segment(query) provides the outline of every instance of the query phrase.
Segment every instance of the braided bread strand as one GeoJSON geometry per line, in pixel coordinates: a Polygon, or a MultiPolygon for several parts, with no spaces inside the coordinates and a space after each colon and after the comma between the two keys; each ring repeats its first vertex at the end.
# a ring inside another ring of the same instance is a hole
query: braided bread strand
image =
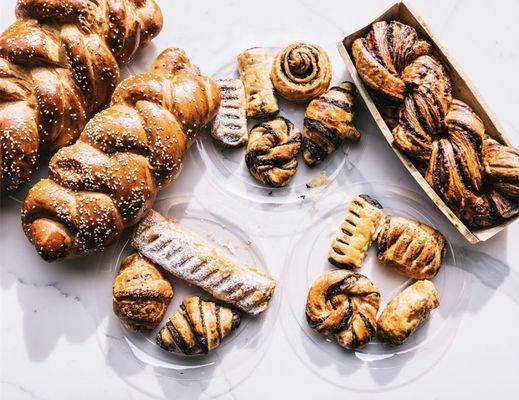
{"type": "Polygon", "coordinates": [[[40,180],[28,193],[22,209],[22,222],[26,234],[44,259],[53,260],[71,255],[77,255],[107,246],[119,236],[124,228],[135,224],[150,210],[158,191],[169,185],[179,174],[187,148],[192,144],[198,133],[215,115],[220,103],[219,90],[214,81],[202,75],[197,67],[192,64],[181,49],[167,49],[154,61],[149,72],[137,75],[122,82],[114,93],[111,106],[94,117],[87,125],[76,143],[57,152],[51,160],[49,168],[49,179],[40,180]]]}
{"type": "Polygon", "coordinates": [[[128,62],[139,48],[147,43],[160,32],[162,25],[162,14],[154,0],[18,0],[16,12],[18,20],[0,36],[0,150],[1,192],[12,192],[28,181],[35,172],[40,155],[45,152],[53,152],[73,142],[80,134],[88,119],[108,103],[120,77],[119,66],[128,62]]]}

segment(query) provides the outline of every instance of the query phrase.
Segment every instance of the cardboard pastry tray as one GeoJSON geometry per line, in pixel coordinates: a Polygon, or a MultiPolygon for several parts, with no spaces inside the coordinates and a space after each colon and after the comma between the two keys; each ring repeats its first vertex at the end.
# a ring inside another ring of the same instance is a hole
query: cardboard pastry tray
{"type": "Polygon", "coordinates": [[[447,69],[453,84],[453,96],[467,103],[483,121],[487,134],[502,143],[510,145],[511,143],[502,135],[502,129],[496,119],[468,79],[420,16],[413,11],[403,2],[398,2],[377,18],[362,28],[344,38],[338,45],[339,51],[362,97],[380,129],[388,142],[401,161],[417,182],[443,213],[466,239],[471,243],[475,243],[487,240],[515,221],[519,216],[508,220],[497,226],[489,228],[469,229],[450,209],[434,190],[430,186],[422,175],[407,157],[394,145],[391,130],[384,120],[375,103],[363,83],[356,69],[351,51],[352,44],[354,40],[367,34],[374,22],[396,20],[411,26],[415,28],[420,36],[430,43],[436,56],[440,59],[447,69]]]}

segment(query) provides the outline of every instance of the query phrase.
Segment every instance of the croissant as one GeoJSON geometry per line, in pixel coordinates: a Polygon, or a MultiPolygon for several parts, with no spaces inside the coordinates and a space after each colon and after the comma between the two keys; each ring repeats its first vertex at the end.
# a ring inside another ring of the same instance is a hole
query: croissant
{"type": "Polygon", "coordinates": [[[289,101],[305,102],[322,94],[328,89],[331,79],[331,63],[326,52],[319,46],[302,42],[297,42],[289,45],[277,53],[273,62],[271,76],[272,82],[277,92],[289,101]]]}
{"type": "Polygon", "coordinates": [[[132,77],[121,83],[115,92],[110,107],[95,116],[88,124],[75,144],[58,151],[50,161],[49,178],[40,181],[29,191],[22,208],[22,222],[25,233],[44,259],[53,260],[67,256],[80,254],[106,247],[120,235],[123,229],[136,223],[150,210],[158,191],[168,186],[180,172],[186,151],[201,130],[215,115],[220,103],[219,90],[214,81],[201,75],[199,69],[191,63],[183,51],[178,49],[167,49],[154,61],[149,72],[132,77]]]}
{"type": "Polygon", "coordinates": [[[286,186],[296,173],[298,165],[297,156],[301,147],[301,133],[292,122],[285,118],[281,117],[277,117],[268,121],[259,123],[252,128],[250,132],[245,156],[246,164],[250,172],[256,179],[265,184],[274,187],[279,187],[286,186]]]}
{"type": "Polygon", "coordinates": [[[123,262],[113,284],[113,308],[114,312],[121,320],[126,327],[131,330],[150,330],[155,328],[161,321],[173,296],[173,290],[171,285],[168,281],[164,279],[161,273],[153,264],[138,253],[134,253],[126,258],[123,262]]]}
{"type": "Polygon", "coordinates": [[[354,102],[356,95],[356,89],[352,82],[343,82],[339,86],[335,86],[325,93],[311,101],[306,111],[305,115],[303,133],[303,159],[307,165],[313,166],[322,161],[330,154],[346,139],[357,140],[360,138],[360,134],[353,123],[354,115],[354,102]]]}
{"type": "Polygon", "coordinates": [[[387,121],[393,128],[394,145],[413,160],[432,188],[437,192],[456,215],[470,227],[488,227],[500,224],[503,220],[519,214],[518,194],[519,170],[517,166],[517,149],[495,142],[489,142],[483,123],[468,105],[452,97],[452,85],[449,75],[441,62],[432,56],[430,45],[419,38],[414,28],[396,21],[373,23],[367,36],[354,41],[352,51],[358,72],[380,106],[387,121]],[[493,169],[493,162],[499,167],[493,169]]]}
{"type": "Polygon", "coordinates": [[[326,335],[333,334],[340,346],[352,349],[359,348],[373,339],[376,333],[376,318],[380,301],[380,291],[368,278],[360,274],[342,270],[334,270],[323,275],[314,282],[308,294],[306,309],[307,320],[312,329],[326,335]]]}
{"type": "Polygon", "coordinates": [[[203,300],[199,297],[191,297],[185,299],[178,310],[169,320],[161,330],[157,336],[157,344],[166,351],[177,353],[183,353],[187,355],[206,354],[213,349],[220,345],[221,341],[240,325],[241,317],[239,311],[210,301],[203,300]]]}
{"type": "Polygon", "coordinates": [[[2,192],[12,192],[28,181],[34,173],[41,154],[54,151],[71,143],[79,136],[88,119],[108,103],[120,76],[120,66],[128,62],[139,48],[147,43],[160,32],[162,25],[162,14],[154,0],[18,0],[16,11],[17,21],[0,36],[0,161],[1,177],[0,185],[2,192]]]}

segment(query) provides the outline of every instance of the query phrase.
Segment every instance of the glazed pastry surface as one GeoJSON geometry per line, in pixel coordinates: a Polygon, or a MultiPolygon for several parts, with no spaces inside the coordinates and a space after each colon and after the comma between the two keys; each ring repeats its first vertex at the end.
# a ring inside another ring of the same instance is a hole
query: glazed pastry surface
{"type": "Polygon", "coordinates": [[[354,84],[350,82],[343,82],[339,86],[335,86],[323,94],[311,101],[307,108],[305,115],[303,133],[303,159],[307,165],[313,166],[321,162],[337,148],[345,139],[356,140],[360,139],[360,133],[356,128],[353,121],[355,116],[355,98],[357,94],[354,84]]]}
{"type": "Polygon", "coordinates": [[[153,264],[138,253],[134,253],[126,258],[123,262],[113,284],[113,308],[114,312],[127,328],[131,330],[150,330],[155,328],[161,321],[173,296],[173,289],[170,283],[163,277],[161,273],[153,264]]]}
{"type": "Polygon", "coordinates": [[[378,319],[377,324],[378,337],[383,341],[398,345],[403,343],[429,316],[432,310],[439,306],[439,295],[433,283],[427,280],[421,280],[408,287],[400,293],[392,300],[388,304],[378,319]]]}
{"type": "Polygon", "coordinates": [[[272,81],[277,92],[289,101],[303,102],[308,101],[322,94],[328,89],[331,79],[331,64],[327,53],[319,46],[303,42],[297,42],[289,45],[278,52],[273,62],[271,75],[272,81]]]}
{"type": "Polygon", "coordinates": [[[197,296],[186,298],[180,306],[179,310],[170,318],[166,324],[160,331],[157,337],[157,344],[165,350],[176,353],[182,353],[187,355],[206,354],[220,345],[221,341],[240,325],[240,314],[238,310],[209,301],[206,301],[197,296]]]}
{"type": "Polygon", "coordinates": [[[212,123],[210,132],[213,138],[227,147],[238,147],[246,143],[248,138],[246,112],[246,105],[245,90],[241,79],[218,79],[216,82],[220,90],[221,100],[221,104],[217,114],[212,123]]]}
{"type": "Polygon", "coordinates": [[[297,156],[301,147],[301,133],[293,123],[287,119],[282,117],[278,117],[264,122],[259,123],[252,128],[250,132],[245,156],[246,164],[250,172],[256,179],[265,184],[274,187],[279,187],[286,186],[296,173],[298,165],[297,156]]]}
{"type": "Polygon", "coordinates": [[[361,347],[373,339],[376,333],[376,315],[379,307],[380,297],[380,292],[370,280],[363,275],[343,270],[335,270],[326,273],[317,279],[313,284],[308,294],[306,309],[307,320],[312,329],[326,335],[333,335],[336,341],[343,347],[353,349],[361,347]]]}
{"type": "Polygon", "coordinates": [[[146,257],[177,277],[206,291],[219,300],[237,307],[246,312],[255,315],[260,313],[266,309],[276,287],[276,280],[262,273],[252,266],[230,258],[222,252],[158,213],[152,210],[138,226],[132,236],[131,245],[146,257]]]}
{"type": "Polygon", "coordinates": [[[383,216],[382,207],[376,200],[365,194],[361,194],[353,199],[348,207],[348,213],[341,226],[340,230],[330,246],[329,253],[329,262],[340,268],[353,269],[357,269],[361,267],[383,216]]]}
{"type": "Polygon", "coordinates": [[[271,64],[267,49],[257,47],[246,50],[238,56],[238,67],[241,79],[245,88],[247,103],[247,117],[251,117],[258,118],[272,116],[279,112],[279,108],[277,100],[274,93],[274,88],[270,78],[271,64]]]}
{"type": "Polygon", "coordinates": [[[404,275],[416,279],[431,279],[436,275],[442,264],[443,258],[446,252],[446,244],[444,236],[438,231],[428,225],[403,217],[386,216],[377,238],[378,256],[381,263],[394,268],[404,275]]]}

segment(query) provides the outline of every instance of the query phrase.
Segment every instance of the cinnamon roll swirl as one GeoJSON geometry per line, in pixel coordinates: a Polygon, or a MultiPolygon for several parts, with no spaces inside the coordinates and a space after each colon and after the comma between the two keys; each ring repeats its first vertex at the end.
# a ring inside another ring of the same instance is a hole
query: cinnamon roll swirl
{"type": "Polygon", "coordinates": [[[304,102],[312,99],[322,94],[328,89],[331,79],[331,64],[327,53],[319,46],[302,42],[297,42],[289,45],[277,53],[272,66],[271,78],[275,88],[278,93],[289,101],[304,102]]]}

